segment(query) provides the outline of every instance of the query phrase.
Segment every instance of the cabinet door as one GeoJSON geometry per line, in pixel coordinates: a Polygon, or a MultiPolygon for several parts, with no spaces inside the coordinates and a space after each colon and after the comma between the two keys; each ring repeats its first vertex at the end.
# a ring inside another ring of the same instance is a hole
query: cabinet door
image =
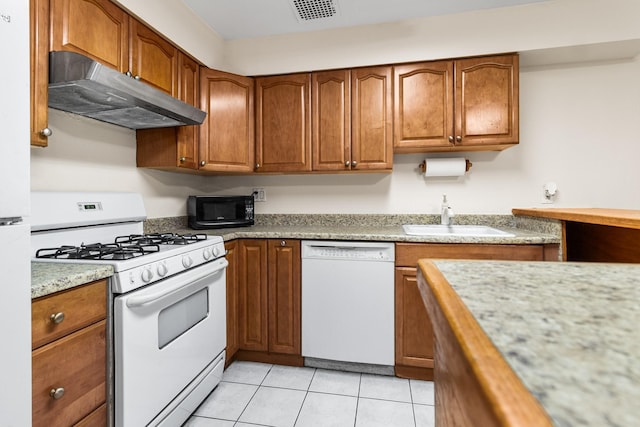
{"type": "Polygon", "coordinates": [[[308,73],[256,78],[256,172],[302,172],[311,170],[311,136],[310,99],[311,75],[308,73]]]}
{"type": "Polygon", "coordinates": [[[433,348],[434,338],[430,320],[417,285],[417,268],[396,268],[395,287],[395,319],[396,339],[395,358],[396,364],[416,367],[433,368],[433,348]]]}
{"type": "Polygon", "coordinates": [[[438,61],[394,66],[394,152],[418,152],[423,151],[427,148],[441,148],[448,151],[452,146],[454,122],[453,72],[453,61],[438,61]]]}
{"type": "Polygon", "coordinates": [[[238,244],[238,319],[239,345],[241,349],[261,351],[268,351],[268,345],[267,285],[267,240],[240,240],[238,244]]]}
{"type": "Polygon", "coordinates": [[[31,79],[30,84],[31,92],[30,141],[31,145],[46,147],[48,143],[48,137],[51,131],[48,127],[48,70],[49,34],[49,0],[30,0],[30,55],[31,79]]]}
{"type": "Polygon", "coordinates": [[[129,69],[134,77],[174,97],[178,97],[178,50],[170,43],[146,26],[133,18],[130,18],[130,26],[129,69]]]}
{"type": "Polygon", "coordinates": [[[128,70],[128,14],[109,0],[51,0],[51,42],[50,51],[73,51],[92,58],[123,73],[128,70]]]}
{"type": "Polygon", "coordinates": [[[312,96],[313,104],[312,127],[313,131],[312,142],[313,154],[312,159],[314,171],[339,171],[351,169],[351,83],[349,70],[336,70],[334,71],[316,72],[312,73],[312,96]]]}
{"type": "Polygon", "coordinates": [[[228,364],[232,361],[235,354],[239,348],[238,331],[238,246],[237,241],[234,241],[225,243],[225,248],[227,252],[226,257],[228,264],[226,271],[226,296],[227,302],[226,306],[227,334],[226,363],[228,364]]]}
{"type": "MultiPolygon", "coordinates": [[[[199,84],[199,64],[182,52],[178,52],[178,99],[192,106],[199,107],[200,103],[199,84]]],[[[197,169],[198,165],[198,152],[199,130],[198,126],[180,126],[176,128],[177,136],[177,166],[190,169],[197,169]]]]}
{"type": "Polygon", "coordinates": [[[96,409],[105,402],[106,386],[106,366],[105,327],[107,321],[103,320],[37,349],[32,352],[32,409],[34,426],[68,426],[76,423],[96,409]],[[51,389],[63,388],[63,398],[55,399],[50,396],[51,389]]]}
{"type": "Polygon", "coordinates": [[[300,242],[296,240],[268,240],[268,303],[269,341],[268,350],[271,352],[301,355],[301,297],[300,242]]]}
{"type": "Polygon", "coordinates": [[[202,68],[200,75],[200,98],[201,106],[207,113],[204,123],[200,127],[200,169],[210,171],[233,172],[253,172],[255,147],[254,130],[254,82],[253,78],[202,68]]]}
{"type": "Polygon", "coordinates": [[[352,151],[351,168],[357,170],[391,170],[393,161],[392,132],[393,107],[392,84],[392,66],[361,68],[351,70],[352,84],[352,151]]]}
{"type": "Polygon", "coordinates": [[[517,55],[499,56],[466,59],[455,61],[455,104],[456,108],[455,129],[456,145],[469,146],[493,146],[517,144],[519,137],[519,64],[517,55]]]}

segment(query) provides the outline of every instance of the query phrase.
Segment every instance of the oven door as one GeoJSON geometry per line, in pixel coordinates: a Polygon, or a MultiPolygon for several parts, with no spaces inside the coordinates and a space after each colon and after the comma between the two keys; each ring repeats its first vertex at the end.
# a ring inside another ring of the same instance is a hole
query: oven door
{"type": "Polygon", "coordinates": [[[224,349],[226,344],[226,259],[222,258],[176,275],[141,289],[116,297],[114,301],[115,411],[115,426],[146,426],[168,406],[175,405],[172,401],[200,375],[224,349]]]}

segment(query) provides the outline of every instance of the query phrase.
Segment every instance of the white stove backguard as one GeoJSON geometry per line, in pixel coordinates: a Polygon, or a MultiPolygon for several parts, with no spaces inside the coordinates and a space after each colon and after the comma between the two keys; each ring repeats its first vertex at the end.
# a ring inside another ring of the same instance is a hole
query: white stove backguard
{"type": "Polygon", "coordinates": [[[32,213],[31,220],[32,232],[37,231],[68,228],[92,225],[101,225],[118,223],[141,222],[146,219],[146,213],[141,195],[137,193],[107,192],[31,192],[31,199],[32,213]]]}

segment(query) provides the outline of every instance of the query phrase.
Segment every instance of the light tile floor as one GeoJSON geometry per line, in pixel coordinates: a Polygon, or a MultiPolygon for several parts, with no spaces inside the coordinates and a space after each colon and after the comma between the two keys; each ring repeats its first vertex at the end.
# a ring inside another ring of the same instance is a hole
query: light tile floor
{"type": "Polygon", "coordinates": [[[303,367],[292,367],[250,362],[235,362],[225,371],[222,381],[184,425],[184,427],[248,427],[252,426],[291,427],[434,427],[434,391],[432,382],[402,379],[393,377],[335,371],[303,367]]]}

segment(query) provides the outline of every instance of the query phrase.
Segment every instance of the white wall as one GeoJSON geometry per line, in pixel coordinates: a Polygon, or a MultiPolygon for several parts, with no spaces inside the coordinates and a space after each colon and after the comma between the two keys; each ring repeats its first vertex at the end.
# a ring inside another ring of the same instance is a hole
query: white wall
{"type": "MultiPolygon", "coordinates": [[[[446,193],[457,213],[509,213],[512,207],[539,206],[542,198],[542,184],[554,180],[560,189],[555,206],[604,207],[640,209],[640,169],[636,166],[640,153],[640,142],[634,129],[640,114],[640,59],[632,60],[522,69],[520,76],[520,145],[498,153],[467,153],[474,165],[467,177],[424,180],[415,170],[423,155],[395,155],[393,174],[218,177],[201,177],[135,168],[135,135],[132,131],[50,110],[54,134],[47,149],[32,148],[32,189],[37,190],[124,190],[142,192],[150,218],[183,215],[186,196],[201,193],[248,194],[256,185],[267,189],[267,202],[257,205],[257,213],[437,213],[442,193],[446,193]],[[97,176],[97,181],[90,181],[88,176],[97,176]]],[[[609,41],[613,36],[605,36],[607,25],[601,25],[597,37],[575,34],[576,41],[591,43],[609,41]]],[[[330,49],[315,53],[325,64],[344,63],[345,58],[330,49]]],[[[610,34],[628,33],[629,22],[622,21],[610,34]]],[[[545,2],[546,7],[576,4],[573,0],[545,2]]],[[[267,56],[256,62],[271,67],[279,58],[275,54],[273,62],[267,56]]],[[[364,52],[352,61],[371,60],[375,55],[364,52]]],[[[559,22],[576,18],[569,15],[553,18],[559,22]]],[[[453,48],[442,55],[449,57],[460,51],[453,48]]],[[[615,0],[616,4],[636,5],[640,3],[615,0]]],[[[291,58],[281,71],[297,63],[291,58]]],[[[611,3],[592,0],[587,3],[611,3]]],[[[539,37],[545,38],[543,28],[539,37]]],[[[377,38],[384,39],[384,31],[377,38]]]]}

